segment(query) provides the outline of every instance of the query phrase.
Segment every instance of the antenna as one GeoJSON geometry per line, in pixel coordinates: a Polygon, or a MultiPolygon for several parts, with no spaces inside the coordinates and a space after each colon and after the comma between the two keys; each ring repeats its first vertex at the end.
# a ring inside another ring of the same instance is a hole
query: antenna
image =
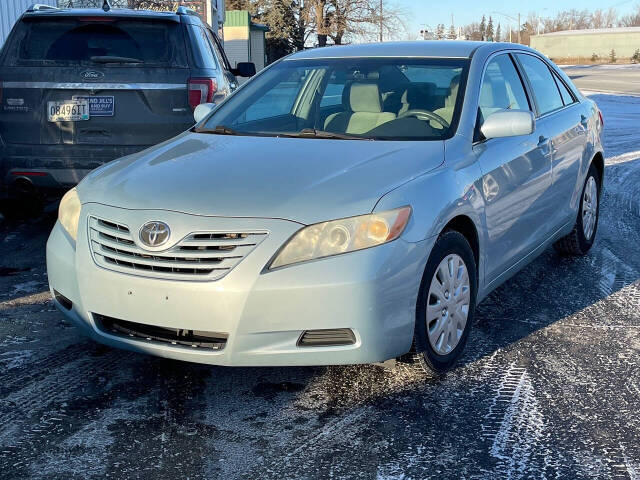
{"type": "Polygon", "coordinates": [[[104,0],[102,7],[102,9],[106,12],[110,11],[111,9],[111,5],[109,1],[110,0],[104,0]]]}

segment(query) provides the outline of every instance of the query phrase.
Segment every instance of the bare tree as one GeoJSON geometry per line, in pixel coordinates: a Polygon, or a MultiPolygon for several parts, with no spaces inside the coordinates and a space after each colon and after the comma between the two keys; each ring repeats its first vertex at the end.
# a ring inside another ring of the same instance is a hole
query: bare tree
{"type": "Polygon", "coordinates": [[[609,8],[608,10],[598,9],[593,12],[591,16],[591,28],[610,28],[614,27],[617,22],[617,14],[614,8],[609,8]]]}
{"type": "Polygon", "coordinates": [[[326,45],[329,38],[337,45],[347,42],[373,40],[379,37],[381,27],[384,38],[395,38],[406,29],[402,20],[403,12],[394,5],[387,4],[381,13],[380,8],[380,0],[310,0],[314,14],[314,27],[317,34],[319,47],[326,45]]]}
{"type": "Polygon", "coordinates": [[[620,26],[629,27],[640,26],[640,4],[635,6],[635,11],[627,15],[623,16],[620,20],[620,26]]]}

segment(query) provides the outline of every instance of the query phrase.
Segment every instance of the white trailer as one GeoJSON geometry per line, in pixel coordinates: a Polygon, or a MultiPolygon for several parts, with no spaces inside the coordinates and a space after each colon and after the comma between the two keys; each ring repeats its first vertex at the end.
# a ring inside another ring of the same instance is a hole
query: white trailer
{"type": "MultiPolygon", "coordinates": [[[[3,45],[12,28],[16,21],[29,7],[35,3],[34,0],[0,0],[0,47],[3,45]]],[[[37,3],[44,5],[56,6],[58,0],[38,0],[37,3]]]]}

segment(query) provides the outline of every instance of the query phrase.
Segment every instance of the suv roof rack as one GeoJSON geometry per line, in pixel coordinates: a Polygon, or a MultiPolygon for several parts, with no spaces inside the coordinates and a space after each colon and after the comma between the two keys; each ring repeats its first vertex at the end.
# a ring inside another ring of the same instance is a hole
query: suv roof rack
{"type": "Polygon", "coordinates": [[[35,12],[45,10],[59,10],[58,8],[50,5],[43,4],[39,4],[35,3],[28,7],[27,12],[35,12]]]}
{"type": "Polygon", "coordinates": [[[193,9],[183,6],[179,6],[176,11],[177,16],[178,15],[191,15],[198,16],[197,12],[193,9]]]}

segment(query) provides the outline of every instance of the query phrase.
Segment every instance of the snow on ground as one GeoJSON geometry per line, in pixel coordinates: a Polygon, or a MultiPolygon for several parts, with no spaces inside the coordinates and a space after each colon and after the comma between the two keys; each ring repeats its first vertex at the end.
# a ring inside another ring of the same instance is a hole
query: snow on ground
{"type": "Polygon", "coordinates": [[[632,156],[637,153],[636,158],[640,158],[640,121],[640,97],[625,95],[619,95],[587,91],[583,91],[584,95],[595,101],[602,112],[605,130],[604,137],[605,156],[609,162],[615,157],[622,155],[632,156]]]}

